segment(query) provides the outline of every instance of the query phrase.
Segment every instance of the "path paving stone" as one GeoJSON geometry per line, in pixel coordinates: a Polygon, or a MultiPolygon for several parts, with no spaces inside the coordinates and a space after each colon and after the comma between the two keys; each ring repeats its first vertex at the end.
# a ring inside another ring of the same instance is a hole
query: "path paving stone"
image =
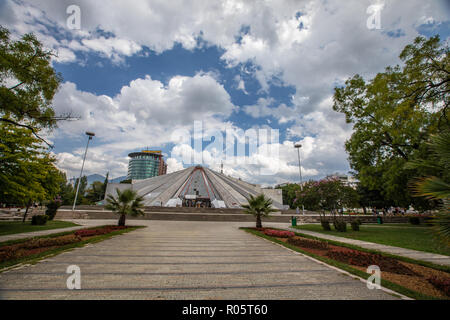
{"type": "Polygon", "coordinates": [[[139,221],[148,227],[67,252],[42,261],[37,264],[0,273],[0,299],[359,299],[363,300],[382,299],[397,299],[392,295],[381,290],[369,290],[364,283],[299,254],[238,229],[243,223],[215,222],[139,221]],[[66,267],[76,264],[81,268],[81,290],[67,290],[66,285],[66,267]]]}

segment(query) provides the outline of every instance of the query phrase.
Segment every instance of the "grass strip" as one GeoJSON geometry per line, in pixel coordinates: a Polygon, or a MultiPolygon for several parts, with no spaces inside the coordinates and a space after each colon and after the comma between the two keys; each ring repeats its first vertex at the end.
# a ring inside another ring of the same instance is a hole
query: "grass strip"
{"type": "MultiPolygon", "coordinates": [[[[323,262],[327,264],[348,272],[364,279],[366,279],[371,275],[367,273],[352,267],[347,264],[321,256],[305,251],[298,247],[284,242],[272,237],[268,236],[263,233],[256,230],[245,228],[240,228],[247,232],[266,239],[273,242],[277,243],[297,252],[301,253],[323,262]]],[[[386,280],[381,279],[381,285],[386,288],[404,295],[411,298],[419,300],[441,300],[441,299],[423,294],[424,293],[417,292],[399,285],[386,280]]],[[[315,238],[319,240],[321,239],[315,238]]]]}
{"type": "Polygon", "coordinates": [[[450,266],[441,265],[432,263],[427,261],[418,260],[381,251],[362,247],[346,243],[335,241],[297,232],[294,231],[295,235],[310,239],[328,242],[330,244],[357,250],[364,252],[376,254],[380,254],[380,255],[396,259],[405,262],[415,264],[426,267],[445,272],[450,273],[450,266]]]}
{"type": "MultiPolygon", "coordinates": [[[[117,230],[110,233],[96,236],[89,239],[55,248],[36,254],[28,256],[13,260],[5,261],[0,263],[0,273],[5,271],[19,264],[27,263],[28,264],[35,264],[41,260],[45,258],[51,257],[66,251],[76,248],[82,247],[88,244],[100,242],[108,239],[114,236],[122,234],[133,231],[140,228],[145,228],[145,226],[132,226],[121,230],[117,230]]],[[[51,238],[65,235],[73,233],[82,229],[73,231],[56,234],[52,234],[51,236],[47,236],[35,237],[38,238],[51,238]]],[[[93,229],[105,227],[106,226],[99,226],[88,229],[93,229]]],[[[0,243],[0,246],[4,245],[4,243],[0,243]]],[[[33,238],[27,238],[27,241],[33,238]]],[[[25,241],[15,242],[16,243],[24,242],[25,241]]]]}
{"type": "Polygon", "coordinates": [[[394,246],[408,249],[450,256],[450,247],[436,238],[432,227],[424,226],[399,227],[380,225],[369,226],[365,224],[361,225],[359,231],[349,230],[346,232],[339,232],[335,230],[324,231],[320,225],[316,224],[307,224],[303,225],[297,226],[295,228],[302,232],[301,230],[305,230],[323,234],[325,235],[341,237],[349,239],[364,241],[386,245],[394,246]]]}
{"type": "Polygon", "coordinates": [[[22,233],[37,232],[41,231],[66,228],[79,226],[80,225],[66,221],[52,220],[43,225],[31,225],[31,221],[27,221],[24,223],[21,221],[0,221],[0,236],[22,233]]]}

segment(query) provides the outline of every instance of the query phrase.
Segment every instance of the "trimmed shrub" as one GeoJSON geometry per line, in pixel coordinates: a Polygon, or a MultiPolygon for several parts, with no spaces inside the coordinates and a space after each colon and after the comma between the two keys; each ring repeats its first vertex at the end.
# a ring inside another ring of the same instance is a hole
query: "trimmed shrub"
{"type": "Polygon", "coordinates": [[[48,220],[53,220],[56,214],[61,202],[57,201],[53,201],[47,204],[47,208],[45,214],[46,215],[48,216],[48,220]]]}
{"type": "Polygon", "coordinates": [[[346,232],[347,230],[347,225],[345,221],[339,220],[335,220],[333,223],[335,229],[339,232],[346,232]]]}
{"type": "Polygon", "coordinates": [[[31,224],[34,225],[45,225],[47,221],[48,217],[49,216],[43,215],[36,215],[32,217],[31,224]]]}
{"type": "Polygon", "coordinates": [[[287,238],[295,236],[294,232],[279,230],[266,229],[264,232],[264,234],[270,236],[280,238],[287,238]]]}
{"type": "Polygon", "coordinates": [[[287,242],[290,244],[301,247],[315,249],[325,250],[329,249],[328,242],[317,240],[304,238],[296,237],[290,237],[287,242]]]}
{"type": "Polygon", "coordinates": [[[358,231],[360,230],[359,225],[359,223],[355,221],[352,221],[351,223],[351,227],[353,231],[358,231]]]}
{"type": "Polygon", "coordinates": [[[320,223],[321,221],[321,225],[323,229],[323,230],[327,231],[331,231],[331,229],[330,224],[328,220],[321,220],[320,223]]]}
{"type": "Polygon", "coordinates": [[[409,219],[408,219],[410,224],[415,225],[419,225],[420,223],[420,219],[417,217],[409,217],[409,219]]]}

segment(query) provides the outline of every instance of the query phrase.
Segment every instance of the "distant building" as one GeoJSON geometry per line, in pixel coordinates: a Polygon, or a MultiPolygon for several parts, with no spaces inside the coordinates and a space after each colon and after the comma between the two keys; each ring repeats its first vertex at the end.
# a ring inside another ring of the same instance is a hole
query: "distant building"
{"type": "Polygon", "coordinates": [[[164,160],[161,151],[144,150],[140,152],[134,152],[129,154],[130,159],[128,167],[128,172],[127,179],[136,180],[141,180],[146,179],[157,176],[165,175],[167,171],[167,165],[164,160]]]}
{"type": "Polygon", "coordinates": [[[353,187],[351,188],[356,188],[359,182],[357,179],[352,176],[349,176],[344,174],[334,173],[336,174],[327,175],[326,179],[339,179],[343,185],[353,187]]]}

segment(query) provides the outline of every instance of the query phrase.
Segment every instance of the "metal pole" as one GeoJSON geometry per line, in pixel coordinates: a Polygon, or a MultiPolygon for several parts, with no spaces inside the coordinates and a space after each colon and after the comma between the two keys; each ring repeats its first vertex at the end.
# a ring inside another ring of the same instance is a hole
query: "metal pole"
{"type": "Polygon", "coordinates": [[[76,193],[72,209],[73,212],[75,210],[76,202],[80,184],[83,171],[85,161],[88,148],[89,142],[92,138],[92,136],[89,136],[85,152],[82,165],[79,179],[77,185],[76,193]]]}
{"type": "MultiPolygon", "coordinates": [[[[300,186],[302,192],[303,190],[302,175],[301,171],[301,167],[300,152],[300,147],[297,147],[298,153],[299,168],[300,182],[300,186]]],[[[304,206],[302,203],[302,213],[304,216],[304,206]]]]}
{"type": "Polygon", "coordinates": [[[300,181],[301,192],[302,190],[303,192],[302,179],[301,167],[300,152],[300,148],[297,148],[298,152],[299,169],[300,181]]]}

